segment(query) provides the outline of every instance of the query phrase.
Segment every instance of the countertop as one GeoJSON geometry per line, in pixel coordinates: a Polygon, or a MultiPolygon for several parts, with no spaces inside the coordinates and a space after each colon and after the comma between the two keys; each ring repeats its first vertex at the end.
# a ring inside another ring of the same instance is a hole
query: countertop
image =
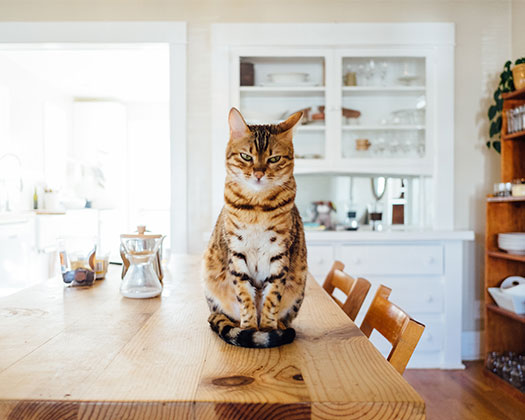
{"type": "Polygon", "coordinates": [[[470,241],[474,240],[474,231],[459,230],[450,231],[440,230],[417,230],[413,229],[401,230],[395,230],[373,231],[362,228],[356,231],[306,231],[305,234],[307,241],[347,242],[384,242],[407,241],[451,241],[455,240],[466,241],[470,241]]]}

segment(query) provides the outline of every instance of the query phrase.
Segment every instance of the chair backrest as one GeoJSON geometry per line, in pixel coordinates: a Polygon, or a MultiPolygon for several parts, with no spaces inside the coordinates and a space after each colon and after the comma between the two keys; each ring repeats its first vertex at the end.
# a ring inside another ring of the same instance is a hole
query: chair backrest
{"type": "Polygon", "coordinates": [[[374,329],[386,338],[392,345],[392,349],[387,359],[399,373],[403,374],[406,367],[424,330],[425,326],[414,320],[403,310],[388,300],[392,290],[384,285],[380,285],[360,327],[361,330],[368,338],[374,329]]]}
{"type": "Polygon", "coordinates": [[[343,271],[344,267],[343,263],[339,261],[335,261],[324,282],[323,287],[331,296],[334,300],[353,321],[356,317],[366,297],[371,285],[369,281],[363,278],[359,278],[355,279],[343,271]],[[344,302],[341,302],[333,293],[335,289],[339,289],[347,296],[344,302]]]}

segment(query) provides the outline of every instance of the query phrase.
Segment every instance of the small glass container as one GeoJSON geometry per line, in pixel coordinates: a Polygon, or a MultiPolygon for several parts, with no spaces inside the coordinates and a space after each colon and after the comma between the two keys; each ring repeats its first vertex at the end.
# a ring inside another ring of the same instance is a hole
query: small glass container
{"type": "Polygon", "coordinates": [[[95,267],[96,263],[96,238],[92,237],[62,237],[58,239],[58,249],[62,276],[64,283],[72,287],[81,287],[92,286],[96,279],[95,267]]]}
{"type": "Polygon", "coordinates": [[[512,196],[520,197],[525,196],[525,178],[521,178],[519,179],[514,179],[512,182],[511,193],[512,191],[512,196]]]}
{"type": "Polygon", "coordinates": [[[124,263],[123,277],[120,289],[121,294],[128,298],[150,298],[155,297],[161,294],[163,287],[161,281],[161,276],[155,266],[160,263],[160,255],[159,251],[165,236],[152,234],[146,234],[145,226],[138,226],[138,233],[121,235],[121,253],[124,263]]]}
{"type": "Polygon", "coordinates": [[[345,220],[344,225],[345,230],[348,230],[353,231],[357,230],[359,226],[358,227],[357,215],[356,211],[347,211],[347,216],[345,220]]]}
{"type": "Polygon", "coordinates": [[[383,231],[383,224],[382,220],[383,214],[383,204],[379,202],[368,204],[368,210],[369,222],[371,226],[373,231],[383,231]]]}

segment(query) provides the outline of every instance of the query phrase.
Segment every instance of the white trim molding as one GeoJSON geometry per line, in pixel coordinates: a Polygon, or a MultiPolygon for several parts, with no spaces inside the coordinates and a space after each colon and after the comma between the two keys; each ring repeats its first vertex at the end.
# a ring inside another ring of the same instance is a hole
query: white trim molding
{"type": "Polygon", "coordinates": [[[188,248],[187,213],[187,185],[186,92],[186,55],[187,31],[185,22],[172,22],[159,21],[155,22],[0,22],[0,48],[4,49],[28,47],[45,44],[49,48],[56,48],[60,44],[75,44],[78,48],[85,44],[101,43],[106,44],[168,44],[170,55],[170,113],[171,195],[171,226],[170,230],[172,249],[173,253],[186,253],[188,248]]]}
{"type": "Polygon", "coordinates": [[[483,360],[482,349],[484,347],[484,331],[464,331],[462,334],[462,360],[466,361],[483,360]]]}

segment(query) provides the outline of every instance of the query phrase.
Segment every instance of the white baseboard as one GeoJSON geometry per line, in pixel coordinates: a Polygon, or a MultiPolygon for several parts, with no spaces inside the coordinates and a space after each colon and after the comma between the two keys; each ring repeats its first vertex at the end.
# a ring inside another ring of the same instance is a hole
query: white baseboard
{"type": "Polygon", "coordinates": [[[462,360],[470,361],[475,360],[480,360],[484,358],[484,355],[482,354],[484,331],[464,331],[462,334],[462,360]]]}

